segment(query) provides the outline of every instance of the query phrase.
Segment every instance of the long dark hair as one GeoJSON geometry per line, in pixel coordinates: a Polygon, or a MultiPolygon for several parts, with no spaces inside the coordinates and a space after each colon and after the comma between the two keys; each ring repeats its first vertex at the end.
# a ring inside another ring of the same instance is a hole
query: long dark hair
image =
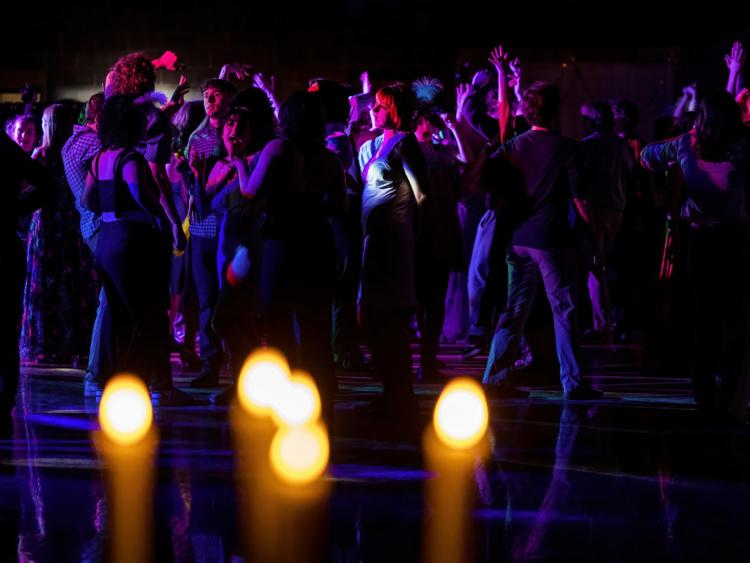
{"type": "Polygon", "coordinates": [[[186,149],[190,135],[196,130],[205,117],[205,112],[202,101],[188,101],[176,112],[171,121],[175,131],[173,138],[173,151],[182,152],[186,149]]]}
{"type": "Polygon", "coordinates": [[[696,136],[695,150],[699,158],[706,161],[716,162],[726,160],[730,146],[739,139],[742,132],[742,113],[732,96],[725,91],[717,90],[712,90],[706,92],[700,105],[695,122],[696,136]]]}
{"type": "Polygon", "coordinates": [[[303,149],[323,146],[325,138],[325,132],[323,112],[319,97],[306,91],[300,90],[292,93],[282,105],[279,112],[279,118],[281,133],[284,138],[303,149]]]}
{"type": "Polygon", "coordinates": [[[229,115],[236,115],[250,128],[250,140],[247,150],[250,155],[262,149],[269,141],[275,137],[276,129],[276,119],[273,109],[267,96],[263,91],[255,87],[249,87],[237,93],[232,100],[229,115]]]}

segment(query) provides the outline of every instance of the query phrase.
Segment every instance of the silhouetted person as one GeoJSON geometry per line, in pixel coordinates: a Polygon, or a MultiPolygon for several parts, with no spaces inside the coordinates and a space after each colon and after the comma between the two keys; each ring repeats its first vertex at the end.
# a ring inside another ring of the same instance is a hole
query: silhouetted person
{"type": "Polygon", "coordinates": [[[19,217],[30,213],[45,204],[59,188],[50,172],[41,164],[32,160],[23,150],[5,135],[0,135],[0,167],[3,177],[3,188],[0,192],[0,268],[3,273],[0,284],[2,295],[0,302],[0,403],[0,432],[5,433],[8,429],[7,417],[14,404],[19,375],[19,327],[23,286],[26,273],[26,266],[22,245],[15,232],[15,226],[19,217]]]}

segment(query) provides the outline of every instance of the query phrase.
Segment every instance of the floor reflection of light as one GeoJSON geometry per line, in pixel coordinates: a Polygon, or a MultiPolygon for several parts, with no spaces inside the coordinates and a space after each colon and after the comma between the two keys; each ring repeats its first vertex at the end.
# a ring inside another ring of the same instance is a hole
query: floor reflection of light
{"type": "Polygon", "coordinates": [[[241,371],[238,382],[238,399],[243,408],[253,414],[260,416],[269,414],[274,404],[278,403],[280,395],[284,393],[289,380],[289,367],[283,356],[278,352],[269,348],[256,351],[247,359],[241,371]]]}
{"type": "Polygon", "coordinates": [[[99,410],[99,420],[103,433],[113,442],[125,445],[137,443],[149,432],[153,419],[153,412],[148,391],[143,381],[133,375],[118,375],[109,381],[102,395],[99,410]]]}
{"type": "Polygon", "coordinates": [[[477,444],[485,434],[488,422],[488,407],[482,388],[476,381],[466,378],[457,378],[448,383],[437,402],[434,413],[434,426],[437,435],[442,442],[451,447],[459,449],[469,448],[477,444]]]}
{"type": "Polygon", "coordinates": [[[302,484],[312,482],[323,474],[327,466],[329,455],[329,443],[327,434],[321,425],[281,428],[276,434],[271,444],[270,458],[272,467],[275,473],[285,481],[295,484],[302,484]]]}
{"type": "Polygon", "coordinates": [[[321,413],[321,405],[320,396],[316,385],[310,376],[301,372],[295,372],[273,406],[273,419],[280,426],[300,426],[316,422],[321,413]]]}

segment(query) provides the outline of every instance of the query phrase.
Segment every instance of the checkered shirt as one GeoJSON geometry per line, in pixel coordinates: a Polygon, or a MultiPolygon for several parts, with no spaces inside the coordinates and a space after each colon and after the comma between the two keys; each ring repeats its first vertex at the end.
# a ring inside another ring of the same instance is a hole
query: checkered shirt
{"type": "Polygon", "coordinates": [[[188,141],[185,157],[189,159],[193,151],[198,158],[206,159],[207,166],[200,181],[194,187],[193,194],[196,208],[201,219],[190,224],[190,232],[191,236],[210,238],[216,237],[218,233],[218,222],[216,216],[210,212],[210,205],[206,202],[205,185],[211,167],[223,154],[223,146],[219,130],[211,126],[209,119],[205,118],[202,124],[191,135],[188,141]],[[196,193],[198,189],[202,193],[196,193]]]}
{"type": "Polygon", "coordinates": [[[76,125],[71,136],[63,147],[61,152],[66,179],[74,197],[76,207],[80,215],[80,228],[82,237],[87,240],[96,234],[100,227],[101,219],[99,215],[83,207],[80,202],[81,196],[85,187],[86,179],[92,160],[101,149],[101,144],[95,131],[88,127],[76,125]]]}

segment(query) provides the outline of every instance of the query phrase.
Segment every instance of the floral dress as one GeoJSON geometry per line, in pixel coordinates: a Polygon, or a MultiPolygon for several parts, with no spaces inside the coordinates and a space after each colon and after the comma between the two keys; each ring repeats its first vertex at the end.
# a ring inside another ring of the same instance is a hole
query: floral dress
{"type": "Polygon", "coordinates": [[[41,159],[42,162],[50,167],[58,182],[60,188],[50,204],[34,212],[30,222],[27,243],[27,274],[24,289],[23,313],[20,344],[21,360],[25,362],[80,365],[87,355],[97,303],[97,281],[92,257],[81,236],[79,228],[80,218],[74,204],[73,195],[65,179],[61,159],[41,159]]]}

